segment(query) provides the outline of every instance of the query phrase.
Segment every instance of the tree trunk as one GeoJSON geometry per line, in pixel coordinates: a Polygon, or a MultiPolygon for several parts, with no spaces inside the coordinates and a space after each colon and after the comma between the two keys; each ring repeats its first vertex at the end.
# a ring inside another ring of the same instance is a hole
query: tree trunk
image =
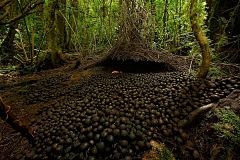
{"type": "Polygon", "coordinates": [[[215,9],[217,5],[217,4],[216,0],[206,0],[207,6],[208,6],[207,10],[208,14],[208,18],[207,25],[210,30],[208,33],[208,35],[215,43],[216,39],[216,36],[214,36],[214,32],[218,31],[216,30],[218,27],[218,23],[215,19],[213,22],[214,12],[215,14],[215,9]]]}
{"type": "MultiPolygon", "coordinates": [[[[9,54],[13,54],[13,43],[15,36],[16,32],[15,29],[18,28],[19,20],[17,20],[17,21],[10,24],[9,29],[7,36],[4,40],[2,44],[1,43],[2,52],[5,53],[9,54]]],[[[16,16],[18,12],[18,6],[17,2],[13,2],[13,4],[11,6],[9,16],[8,18],[11,19],[11,18],[16,16]]]]}
{"type": "Polygon", "coordinates": [[[59,8],[58,4],[58,0],[53,0],[55,1],[49,1],[49,5],[46,12],[46,33],[47,33],[46,37],[48,41],[48,46],[49,52],[51,52],[50,58],[50,61],[48,61],[52,64],[46,64],[51,68],[55,68],[60,67],[62,60],[60,55],[62,52],[62,50],[60,46],[58,46],[59,30],[57,21],[59,20],[58,17],[57,13],[59,8]]]}
{"type": "MultiPolygon", "coordinates": [[[[58,46],[60,50],[61,53],[64,48],[65,50],[66,36],[66,29],[65,20],[63,16],[59,13],[57,13],[57,21],[58,33],[59,31],[58,36],[58,46]]],[[[64,5],[66,5],[66,0],[60,0],[60,4],[61,3],[64,5]]],[[[65,9],[65,6],[61,6],[60,10],[63,9],[65,9]]],[[[64,13],[66,12],[63,12],[64,16],[65,15],[64,13]]]]}
{"type": "MultiPolygon", "coordinates": [[[[74,47],[76,43],[75,41],[74,43],[75,40],[76,39],[71,37],[76,36],[72,31],[73,28],[74,31],[76,32],[78,28],[77,27],[74,21],[74,19],[72,15],[72,13],[76,13],[75,16],[77,20],[79,16],[78,17],[78,13],[75,12],[76,10],[77,8],[78,10],[78,1],[71,0],[69,1],[68,2],[71,7],[72,7],[74,12],[71,12],[70,11],[68,16],[67,16],[69,20],[69,23],[72,28],[72,29],[69,26],[70,25],[67,25],[66,30],[67,30],[66,47],[67,50],[72,50],[74,47]]],[[[75,48],[76,52],[78,51],[75,48]]]]}
{"type": "Polygon", "coordinates": [[[1,45],[1,46],[3,53],[6,53],[10,55],[14,53],[13,50],[14,50],[13,43],[15,36],[16,32],[15,29],[18,28],[19,21],[15,21],[17,22],[12,22],[14,23],[10,24],[9,29],[7,36],[4,40],[2,44],[1,45]]]}
{"type": "Polygon", "coordinates": [[[211,58],[210,55],[210,49],[208,41],[206,37],[202,31],[201,27],[200,26],[197,22],[197,7],[198,3],[197,0],[191,0],[190,16],[191,26],[195,37],[199,44],[202,51],[202,64],[199,72],[197,76],[200,78],[205,79],[208,73],[210,65],[211,58]]]}

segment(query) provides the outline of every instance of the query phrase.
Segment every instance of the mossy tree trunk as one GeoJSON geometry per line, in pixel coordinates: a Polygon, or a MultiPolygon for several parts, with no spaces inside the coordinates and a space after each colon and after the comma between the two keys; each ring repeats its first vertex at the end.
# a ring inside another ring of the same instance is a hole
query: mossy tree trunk
{"type": "Polygon", "coordinates": [[[202,30],[200,25],[198,23],[198,19],[197,15],[198,13],[197,8],[198,4],[198,0],[191,0],[190,15],[191,26],[195,37],[199,44],[202,51],[202,64],[199,72],[197,76],[200,78],[205,79],[208,73],[210,65],[211,58],[210,55],[210,49],[209,44],[207,38],[204,34],[202,30]]]}
{"type": "MultiPolygon", "coordinates": [[[[61,53],[64,48],[65,50],[66,36],[66,29],[65,20],[63,16],[59,13],[57,13],[57,27],[59,31],[58,38],[58,46],[61,51],[60,51],[61,53]]],[[[63,5],[59,6],[60,11],[62,9],[63,9],[67,8],[65,7],[66,5],[66,0],[59,0],[59,2],[63,5]]],[[[65,16],[66,16],[65,12],[63,11],[62,11],[65,16]]]]}
{"type": "Polygon", "coordinates": [[[46,8],[46,33],[48,34],[46,34],[48,49],[51,54],[49,55],[50,60],[49,63],[51,63],[46,65],[50,66],[47,68],[55,68],[60,67],[62,60],[60,55],[62,52],[62,45],[57,45],[62,43],[60,42],[59,44],[59,37],[61,29],[60,29],[58,21],[61,21],[61,19],[59,19],[60,14],[59,11],[58,0],[54,0],[49,2],[48,8],[46,8]]]}
{"type": "Polygon", "coordinates": [[[73,19],[72,13],[76,14],[74,15],[77,20],[78,18],[79,17],[77,12],[76,11],[78,8],[78,1],[72,0],[67,1],[68,3],[68,5],[72,6],[73,9],[71,10],[74,12],[68,12],[67,18],[68,16],[70,26],[73,28],[71,29],[68,24],[66,27],[66,32],[67,30],[66,37],[66,49],[69,50],[73,49],[74,47],[74,38],[72,38],[74,35],[72,31],[72,30],[73,29],[75,31],[77,31],[77,27],[74,22],[74,17],[73,19]]]}
{"type": "MultiPolygon", "coordinates": [[[[13,52],[13,43],[15,36],[16,32],[15,29],[18,28],[19,20],[18,20],[14,22],[9,25],[9,30],[6,37],[1,45],[2,51],[3,53],[12,54],[13,52]]],[[[18,5],[16,1],[14,1],[10,8],[10,10],[8,18],[11,19],[11,18],[16,16],[18,14],[19,8],[18,10],[18,5]]]]}

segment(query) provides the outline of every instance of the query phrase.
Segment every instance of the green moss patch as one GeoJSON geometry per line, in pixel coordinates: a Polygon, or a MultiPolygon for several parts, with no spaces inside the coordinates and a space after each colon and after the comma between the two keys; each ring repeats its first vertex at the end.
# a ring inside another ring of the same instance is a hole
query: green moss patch
{"type": "Polygon", "coordinates": [[[23,95],[24,95],[30,92],[31,91],[36,89],[38,87],[35,85],[27,85],[29,86],[25,86],[21,88],[21,89],[17,91],[18,94],[23,95]]]}
{"type": "Polygon", "coordinates": [[[216,110],[216,114],[215,115],[219,120],[219,122],[214,124],[215,134],[219,139],[218,140],[222,147],[220,154],[218,158],[221,160],[226,160],[230,159],[232,153],[231,152],[234,148],[238,146],[239,148],[240,136],[240,119],[232,110],[228,110],[223,108],[220,108],[216,110]]]}

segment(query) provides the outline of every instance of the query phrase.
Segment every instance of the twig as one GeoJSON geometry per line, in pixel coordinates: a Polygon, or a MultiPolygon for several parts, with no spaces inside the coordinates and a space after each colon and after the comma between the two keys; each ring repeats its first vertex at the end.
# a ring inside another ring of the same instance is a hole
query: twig
{"type": "Polygon", "coordinates": [[[33,64],[34,50],[34,24],[31,24],[32,30],[32,46],[31,59],[31,64],[33,64]]]}
{"type": "MultiPolygon", "coordinates": [[[[78,35],[78,26],[77,25],[75,16],[72,10],[71,8],[71,10],[72,14],[76,28],[77,35],[78,35]]],[[[78,40],[79,46],[81,51],[83,51],[83,49],[79,41],[78,40]]],[[[77,36],[75,37],[77,38],[77,36]]],[[[82,58],[83,58],[83,57],[82,56],[82,58]]]]}
{"type": "Polygon", "coordinates": [[[15,29],[18,34],[19,34],[20,38],[20,40],[24,54],[26,62],[28,62],[28,57],[25,50],[22,39],[20,31],[17,29],[15,29]]]}
{"type": "Polygon", "coordinates": [[[240,69],[240,68],[239,64],[235,64],[231,63],[227,64],[229,63],[221,63],[217,64],[215,63],[211,63],[211,65],[218,66],[223,66],[221,65],[228,66],[235,67],[239,69],[240,69]]]}
{"type": "Polygon", "coordinates": [[[193,57],[190,64],[189,70],[189,74],[188,77],[190,75],[192,66],[192,63],[194,59],[194,57],[193,57]]]}
{"type": "Polygon", "coordinates": [[[40,46],[38,51],[36,55],[36,61],[38,61],[39,54],[41,50],[41,48],[43,44],[45,37],[48,32],[49,31],[45,32],[44,33],[40,46]]]}
{"type": "Polygon", "coordinates": [[[24,12],[24,13],[17,15],[17,16],[10,19],[6,21],[0,21],[0,25],[10,24],[11,23],[21,19],[22,18],[27,16],[28,15],[33,13],[34,12],[29,12],[38,6],[39,5],[44,3],[46,1],[44,0],[43,0],[39,2],[38,1],[31,6],[30,5],[27,7],[27,11],[24,12]]]}
{"type": "Polygon", "coordinates": [[[17,145],[18,144],[22,141],[23,136],[21,136],[15,144],[14,142],[14,144],[10,150],[6,153],[5,159],[8,159],[9,154],[10,155],[17,145]]]}
{"type": "MultiPolygon", "coordinates": [[[[28,28],[25,17],[23,17],[24,22],[26,29],[27,34],[29,43],[29,44],[31,48],[31,43],[30,36],[28,28]]],[[[17,0],[18,5],[22,14],[23,15],[24,15],[20,2],[17,0]]],[[[30,47],[29,49],[30,52],[30,47]]]]}
{"type": "MultiPolygon", "coordinates": [[[[60,10],[58,10],[60,14],[61,14],[68,24],[74,34],[76,39],[77,39],[76,34],[71,26],[66,18],[60,10]]],[[[74,45],[77,52],[77,53],[81,54],[78,52],[78,47],[77,49],[76,45],[74,45]]],[[[80,45],[80,44],[79,43],[79,45],[80,45]]]]}
{"type": "Polygon", "coordinates": [[[23,61],[25,60],[18,54],[17,53],[18,58],[23,61]]]}
{"type": "Polygon", "coordinates": [[[24,63],[24,61],[23,61],[17,57],[15,55],[14,58],[21,62],[23,65],[24,63]]]}

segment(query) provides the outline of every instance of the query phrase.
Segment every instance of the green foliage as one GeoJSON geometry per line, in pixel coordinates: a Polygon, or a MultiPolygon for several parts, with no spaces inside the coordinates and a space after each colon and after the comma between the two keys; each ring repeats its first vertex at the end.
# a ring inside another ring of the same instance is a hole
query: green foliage
{"type": "Polygon", "coordinates": [[[219,118],[220,122],[215,125],[215,128],[217,132],[218,137],[225,140],[229,142],[230,144],[235,145],[239,142],[240,142],[240,120],[239,116],[238,116],[231,110],[222,109],[218,109],[216,113],[216,116],[219,118]]]}
{"type": "Polygon", "coordinates": [[[172,153],[168,150],[169,149],[165,147],[164,146],[162,150],[159,150],[160,154],[161,155],[160,160],[175,160],[172,153]]]}
{"type": "MultiPolygon", "coordinates": [[[[176,0],[168,1],[167,7],[165,8],[166,1],[154,0],[148,1],[136,0],[135,7],[136,9],[132,15],[127,15],[124,6],[119,3],[125,3],[125,1],[113,0],[79,0],[75,1],[71,0],[63,0],[55,1],[58,4],[55,10],[51,9],[53,1],[45,0],[44,7],[40,6],[33,10],[34,13],[29,15],[25,18],[29,32],[32,33],[31,23],[34,25],[34,46],[39,49],[45,32],[48,36],[47,30],[49,24],[46,18],[46,14],[49,9],[57,14],[54,16],[60,16],[57,18],[62,18],[62,15],[57,11],[60,10],[65,18],[62,24],[65,26],[66,33],[55,33],[56,36],[60,35],[62,40],[64,36],[64,43],[58,44],[62,46],[66,45],[66,50],[73,50],[86,53],[84,54],[99,54],[99,50],[104,51],[109,49],[117,40],[121,25],[128,25],[122,20],[124,16],[130,16],[136,23],[136,29],[147,41],[151,43],[153,48],[162,48],[167,49],[174,48],[178,46],[183,46],[188,43],[193,41],[194,37],[191,30],[189,18],[190,14],[189,9],[190,0],[176,0]],[[166,18],[164,23],[163,16],[166,8],[166,18]],[[37,12],[42,9],[43,9],[43,12],[37,12]],[[163,33],[163,26],[165,30],[163,33]]],[[[203,21],[206,17],[205,6],[205,2],[199,2],[198,8],[199,16],[199,23],[203,24],[203,21]]],[[[26,48],[30,48],[30,46],[25,29],[26,28],[23,20],[20,20],[19,28],[21,31],[26,48]]],[[[42,49],[47,50],[47,47],[50,42],[49,37],[44,39],[42,49]]],[[[29,0],[21,2],[23,6],[30,1],[29,0]]],[[[17,33],[15,37],[19,38],[17,33]]],[[[31,50],[25,49],[29,52],[31,50]]],[[[6,25],[8,29],[10,27],[6,25]]]]}
{"type": "Polygon", "coordinates": [[[48,0],[45,0],[45,5],[48,6],[49,4],[48,0]]]}
{"type": "Polygon", "coordinates": [[[215,67],[210,67],[209,72],[209,77],[214,78],[212,79],[217,79],[215,78],[219,77],[227,76],[226,73],[222,72],[222,71],[215,67]]]}
{"type": "Polygon", "coordinates": [[[22,87],[19,91],[18,89],[17,93],[20,95],[24,95],[30,92],[31,91],[36,89],[36,86],[34,85],[29,85],[27,86],[22,87]]]}
{"type": "Polygon", "coordinates": [[[216,110],[216,117],[219,118],[219,122],[215,124],[214,129],[215,127],[216,132],[215,133],[216,135],[219,139],[219,143],[221,143],[223,147],[219,157],[220,160],[225,160],[230,159],[231,155],[231,152],[234,147],[239,146],[240,138],[240,118],[231,110],[221,108],[216,110]],[[229,145],[224,145],[227,144],[229,145]]]}
{"type": "MultiPolygon", "coordinates": [[[[197,14],[198,18],[197,17],[197,22],[200,26],[204,25],[205,20],[207,19],[207,15],[205,10],[206,6],[206,2],[202,1],[198,1],[198,4],[196,9],[193,10],[196,10],[196,13],[195,12],[193,13],[192,14],[197,14]]],[[[190,12],[191,0],[187,0],[187,1],[184,5],[183,7],[186,13],[185,15],[184,13],[184,19],[185,21],[189,21],[190,20],[190,16],[192,16],[191,13],[190,12]]],[[[190,25],[190,22],[186,23],[190,25]]]]}

